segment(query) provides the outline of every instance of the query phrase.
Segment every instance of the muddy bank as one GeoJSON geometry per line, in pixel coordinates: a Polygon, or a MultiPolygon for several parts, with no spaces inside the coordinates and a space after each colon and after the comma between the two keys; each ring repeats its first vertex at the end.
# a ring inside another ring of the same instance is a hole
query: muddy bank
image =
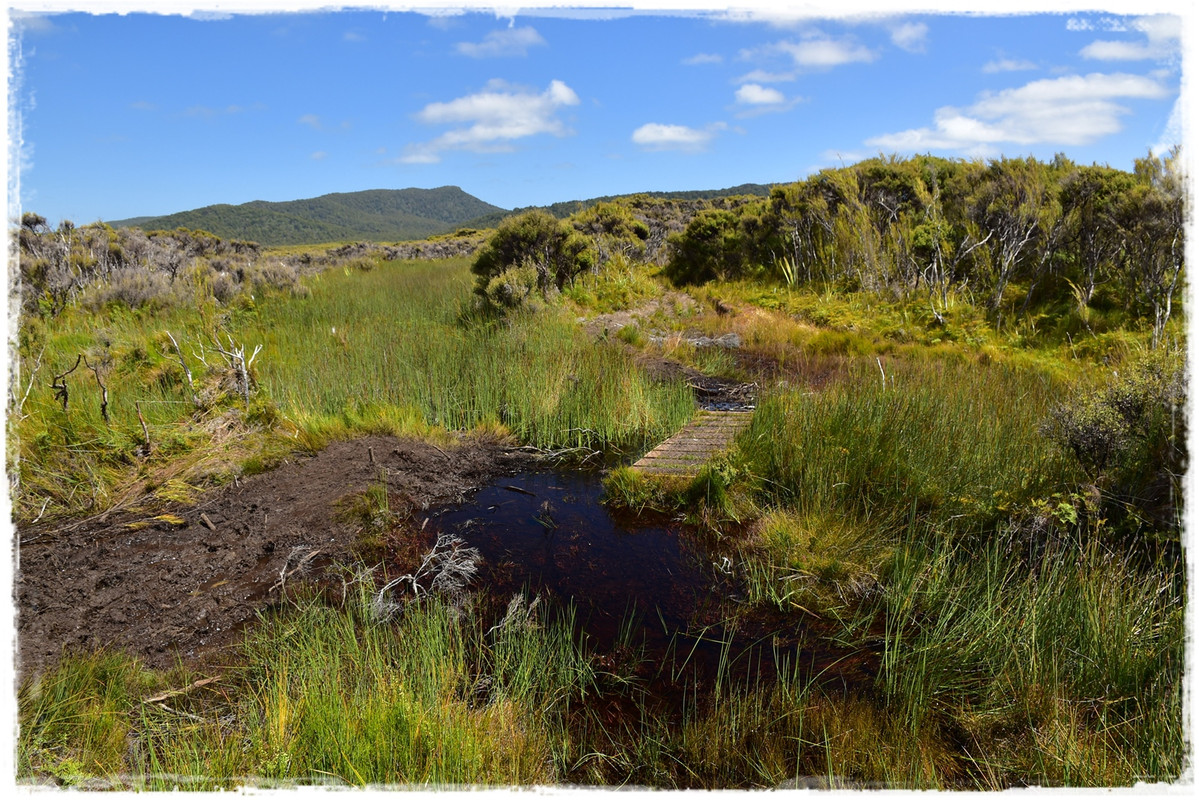
{"type": "Polygon", "coordinates": [[[530,456],[495,444],[468,442],[451,449],[387,437],[369,437],[331,445],[315,456],[295,456],[276,469],[205,494],[195,506],[174,506],[148,513],[114,513],[72,522],[20,527],[15,588],[18,613],[18,668],[23,674],[46,667],[66,651],[116,646],[144,659],[152,667],[166,667],[202,656],[219,658],[220,648],[240,640],[239,627],[278,599],[280,571],[303,560],[305,577],[317,577],[326,565],[351,561],[359,527],[338,510],[338,501],[364,491],[385,474],[389,496],[416,509],[456,501],[500,474],[529,466],[530,456]]]}

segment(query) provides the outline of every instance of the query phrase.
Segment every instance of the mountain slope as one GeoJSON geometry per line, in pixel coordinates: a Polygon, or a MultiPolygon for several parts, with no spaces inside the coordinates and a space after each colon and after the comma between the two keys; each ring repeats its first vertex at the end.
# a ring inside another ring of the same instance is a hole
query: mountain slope
{"type": "Polygon", "coordinates": [[[469,221],[468,226],[474,228],[483,228],[494,227],[505,217],[533,210],[542,210],[560,219],[597,204],[642,195],[660,199],[675,200],[695,200],[746,195],[768,197],[773,185],[747,183],[725,189],[711,190],[667,191],[652,191],[596,197],[585,200],[564,201],[545,206],[520,207],[511,211],[498,211],[487,214],[469,221]]]}
{"type": "Polygon", "coordinates": [[[455,187],[448,186],[434,189],[372,190],[349,193],[333,193],[314,198],[281,202],[255,201],[239,205],[220,204],[158,217],[140,217],[111,222],[114,227],[138,227],[146,230],[184,228],[205,230],[224,238],[252,240],[265,245],[303,244],[346,240],[397,241],[426,238],[431,235],[451,231],[472,220],[497,213],[505,213],[503,209],[480,200],[455,187]]]}

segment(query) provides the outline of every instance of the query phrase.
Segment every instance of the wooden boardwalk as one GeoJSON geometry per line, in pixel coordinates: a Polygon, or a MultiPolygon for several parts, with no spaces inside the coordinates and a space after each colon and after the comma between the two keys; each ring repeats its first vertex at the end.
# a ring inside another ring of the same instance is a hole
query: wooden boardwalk
{"type": "Polygon", "coordinates": [[[632,465],[632,469],[643,474],[686,478],[695,477],[701,468],[715,454],[727,448],[737,433],[747,427],[752,417],[752,412],[740,411],[705,411],[699,412],[697,418],[676,434],[657,446],[632,465]]]}

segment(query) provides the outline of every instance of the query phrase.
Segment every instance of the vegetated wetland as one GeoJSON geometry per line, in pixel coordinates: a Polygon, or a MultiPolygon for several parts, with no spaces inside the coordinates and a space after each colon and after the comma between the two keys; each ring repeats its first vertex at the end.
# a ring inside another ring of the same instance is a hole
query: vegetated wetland
{"type": "Polygon", "coordinates": [[[749,198],[614,198],[558,218],[536,211],[419,245],[336,245],[271,249],[197,233],[58,227],[27,214],[18,232],[23,300],[9,424],[18,551],[19,779],[79,786],[225,788],[243,785],[626,785],[710,788],[794,786],[989,789],[1028,785],[1110,786],[1176,781],[1190,765],[1183,713],[1186,569],[1181,530],[1186,385],[1181,303],[1182,179],[1175,156],[1139,162],[1135,173],[1035,161],[870,160],[749,198]],[[751,423],[694,477],[658,481],[627,466],[691,419],[700,400],[754,410],[751,423]]]}

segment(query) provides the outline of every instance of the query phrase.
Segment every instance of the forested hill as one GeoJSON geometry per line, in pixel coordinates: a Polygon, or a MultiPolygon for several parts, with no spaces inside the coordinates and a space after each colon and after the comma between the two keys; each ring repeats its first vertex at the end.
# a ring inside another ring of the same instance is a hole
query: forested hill
{"type": "Polygon", "coordinates": [[[470,227],[479,228],[494,227],[505,217],[533,210],[541,210],[561,219],[604,202],[609,202],[641,196],[670,200],[710,200],[721,197],[748,196],[769,197],[773,185],[749,183],[723,189],[682,191],[652,191],[621,195],[602,196],[584,200],[561,201],[547,206],[534,206],[518,208],[508,212],[494,212],[471,221],[470,227]]]}
{"type": "Polygon", "coordinates": [[[435,189],[372,190],[329,194],[314,198],[282,202],[254,201],[239,205],[219,204],[159,217],[140,217],[111,222],[112,227],[136,227],[145,230],[173,230],[179,228],[208,231],[222,238],[254,241],[264,245],[280,245],[353,240],[382,241],[413,240],[451,231],[478,218],[493,214],[506,214],[503,209],[478,199],[456,187],[448,186],[435,189]]]}
{"type": "MultiPolygon", "coordinates": [[[[162,216],[129,218],[108,223],[115,228],[139,228],[145,230],[174,230],[179,228],[207,231],[223,239],[251,241],[268,246],[348,241],[394,242],[422,239],[463,227],[492,228],[507,216],[537,208],[561,219],[602,202],[620,199],[614,196],[560,202],[547,206],[521,208],[510,211],[485,202],[452,185],[435,189],[371,190],[323,195],[315,198],[281,202],[254,201],[238,205],[218,204],[162,216]]],[[[761,184],[744,184],[726,189],[639,193],[657,199],[698,200],[737,195],[769,196],[771,186],[761,184]]]]}

